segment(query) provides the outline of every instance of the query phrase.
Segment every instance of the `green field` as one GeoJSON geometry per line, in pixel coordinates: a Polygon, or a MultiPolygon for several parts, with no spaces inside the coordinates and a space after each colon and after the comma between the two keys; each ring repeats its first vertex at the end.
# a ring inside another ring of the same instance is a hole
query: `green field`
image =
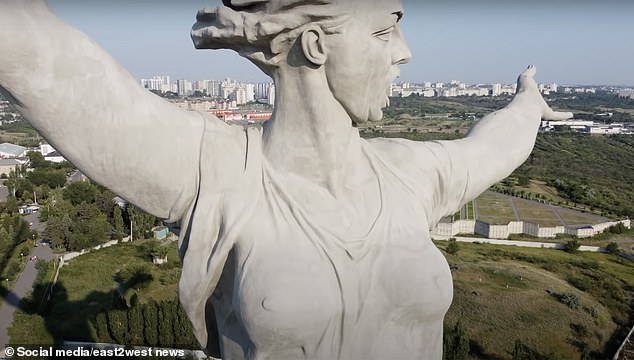
{"type": "Polygon", "coordinates": [[[506,224],[511,221],[523,221],[537,224],[543,227],[573,225],[591,225],[607,221],[609,219],[598,216],[534,201],[509,196],[489,191],[479,196],[475,202],[478,210],[478,220],[492,224],[506,224]]]}

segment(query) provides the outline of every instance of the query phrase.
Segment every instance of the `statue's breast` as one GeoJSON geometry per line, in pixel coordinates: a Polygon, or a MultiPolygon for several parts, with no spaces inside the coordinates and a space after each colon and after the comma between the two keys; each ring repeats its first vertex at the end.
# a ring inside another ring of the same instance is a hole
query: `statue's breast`
{"type": "MultiPolygon", "coordinates": [[[[346,358],[345,354],[356,357],[373,358],[389,350],[407,357],[442,345],[442,319],[451,301],[452,295],[451,277],[446,261],[430,240],[423,214],[413,214],[421,209],[414,206],[386,206],[372,229],[360,243],[349,243],[336,237],[346,232],[310,223],[309,213],[296,204],[284,202],[273,192],[265,192],[252,215],[243,228],[234,248],[235,274],[230,301],[241,322],[240,327],[247,335],[258,353],[297,358],[301,354],[307,358],[346,358]],[[433,339],[431,348],[426,339],[433,339]]],[[[412,199],[398,199],[398,195],[392,194],[396,201],[412,199]]]]}

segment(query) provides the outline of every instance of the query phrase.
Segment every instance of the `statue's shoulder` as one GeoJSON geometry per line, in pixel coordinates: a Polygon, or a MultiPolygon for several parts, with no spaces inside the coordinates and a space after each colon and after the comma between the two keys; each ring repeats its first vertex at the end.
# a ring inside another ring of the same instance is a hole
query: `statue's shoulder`
{"type": "Polygon", "coordinates": [[[367,140],[367,143],[374,153],[385,160],[385,162],[396,168],[418,178],[422,174],[443,169],[455,163],[451,151],[452,147],[447,147],[447,141],[417,141],[400,138],[374,138],[367,140]]]}
{"type": "Polygon", "coordinates": [[[408,157],[411,161],[412,156],[418,157],[422,151],[423,153],[425,148],[425,143],[401,138],[386,138],[381,137],[377,138],[367,139],[368,146],[376,153],[382,157],[398,163],[403,162],[407,162],[408,157]]]}

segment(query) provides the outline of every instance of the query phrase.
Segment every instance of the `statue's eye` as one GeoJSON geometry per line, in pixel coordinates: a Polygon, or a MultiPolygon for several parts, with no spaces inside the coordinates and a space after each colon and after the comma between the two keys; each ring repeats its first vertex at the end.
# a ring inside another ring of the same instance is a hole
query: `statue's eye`
{"type": "Polygon", "coordinates": [[[373,36],[380,40],[387,42],[390,41],[393,32],[396,26],[392,26],[388,28],[383,30],[381,30],[374,33],[373,32],[373,36]]]}

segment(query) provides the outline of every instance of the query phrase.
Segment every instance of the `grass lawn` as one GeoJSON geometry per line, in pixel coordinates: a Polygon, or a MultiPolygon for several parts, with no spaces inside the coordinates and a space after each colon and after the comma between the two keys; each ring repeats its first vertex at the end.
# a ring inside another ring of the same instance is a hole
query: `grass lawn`
{"type": "Polygon", "coordinates": [[[486,192],[479,197],[478,197],[477,201],[479,220],[492,224],[507,224],[512,221],[517,221],[516,215],[510,200],[510,198],[500,194],[492,192],[486,192]]]}
{"type": "Polygon", "coordinates": [[[492,224],[507,224],[512,221],[518,221],[517,216],[519,216],[519,220],[537,224],[543,227],[547,227],[569,225],[590,225],[608,221],[608,219],[597,215],[576,211],[569,209],[553,206],[535,201],[512,197],[490,191],[487,191],[478,198],[476,203],[478,208],[479,220],[492,224]]]}

